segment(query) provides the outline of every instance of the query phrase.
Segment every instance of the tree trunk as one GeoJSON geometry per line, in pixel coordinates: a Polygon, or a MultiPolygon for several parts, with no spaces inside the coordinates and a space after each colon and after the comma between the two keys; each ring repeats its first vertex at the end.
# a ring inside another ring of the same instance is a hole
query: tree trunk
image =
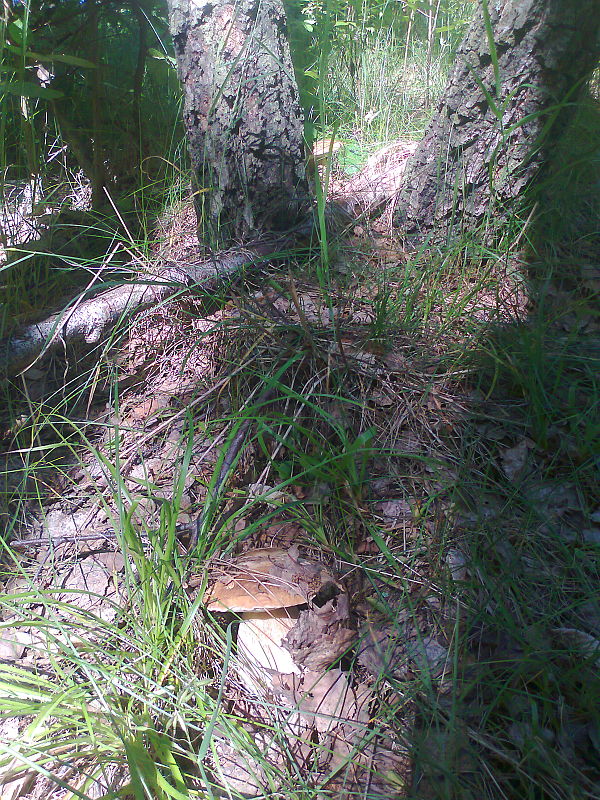
{"type": "Polygon", "coordinates": [[[407,169],[404,187],[399,195],[395,223],[405,234],[422,239],[433,231],[435,240],[447,239],[463,232],[483,229],[486,239],[492,239],[497,225],[503,223],[549,156],[550,148],[558,131],[557,121],[564,122],[589,72],[597,65],[599,56],[600,0],[483,0],[466,37],[458,49],[455,66],[431,124],[407,169]]]}
{"type": "Polygon", "coordinates": [[[308,198],[308,188],[304,171],[303,119],[286,34],[286,20],[281,0],[216,0],[210,3],[197,0],[169,0],[170,26],[184,92],[184,119],[196,183],[199,232],[210,244],[224,246],[253,237],[259,232],[288,229],[294,225],[308,198]]]}

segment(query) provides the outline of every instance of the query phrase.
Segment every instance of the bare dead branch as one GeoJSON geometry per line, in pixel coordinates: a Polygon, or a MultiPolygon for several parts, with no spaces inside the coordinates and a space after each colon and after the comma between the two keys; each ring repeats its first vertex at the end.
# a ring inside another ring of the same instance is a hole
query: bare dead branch
{"type": "Polygon", "coordinates": [[[265,259],[282,251],[287,242],[281,238],[273,238],[255,242],[245,247],[228,250],[194,264],[166,264],[154,273],[140,276],[137,280],[100,293],[70,306],[40,322],[29,325],[0,341],[0,372],[7,376],[15,375],[29,367],[42,355],[75,346],[86,352],[98,345],[119,323],[133,314],[156,304],[184,289],[194,288],[209,291],[240,273],[242,269],[264,265],[265,259]]]}

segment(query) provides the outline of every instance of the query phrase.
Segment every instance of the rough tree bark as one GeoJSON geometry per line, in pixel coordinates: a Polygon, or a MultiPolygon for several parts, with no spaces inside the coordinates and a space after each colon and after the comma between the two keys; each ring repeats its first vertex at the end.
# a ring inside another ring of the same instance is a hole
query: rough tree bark
{"type": "Polygon", "coordinates": [[[184,117],[192,163],[197,183],[197,207],[200,236],[214,245],[224,246],[253,237],[265,230],[284,230],[294,225],[308,198],[308,188],[304,171],[303,119],[286,34],[286,19],[281,0],[168,0],[171,30],[184,94],[184,117]]]}
{"type": "Polygon", "coordinates": [[[456,62],[434,117],[408,168],[396,208],[395,224],[407,234],[422,238],[432,232],[436,239],[444,239],[465,230],[483,229],[492,238],[494,227],[510,213],[549,156],[549,152],[561,122],[568,116],[586,76],[597,65],[600,54],[600,0],[480,0],[480,7],[457,53],[456,62]]]}

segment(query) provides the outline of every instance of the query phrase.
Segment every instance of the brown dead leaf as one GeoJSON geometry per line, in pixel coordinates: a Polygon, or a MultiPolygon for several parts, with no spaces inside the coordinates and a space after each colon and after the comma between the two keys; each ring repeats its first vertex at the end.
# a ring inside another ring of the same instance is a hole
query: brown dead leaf
{"type": "Polygon", "coordinates": [[[584,284],[593,294],[600,294],[600,266],[592,263],[581,264],[581,273],[584,284]]]}
{"type": "Polygon", "coordinates": [[[402,678],[407,672],[409,659],[404,644],[405,635],[400,635],[399,629],[387,626],[379,628],[369,623],[364,623],[360,630],[360,644],[358,648],[358,661],[371,675],[378,677],[385,675],[392,675],[397,678],[402,678]]]}
{"type": "Polygon", "coordinates": [[[502,469],[507,478],[512,482],[516,481],[522,473],[525,467],[527,460],[528,451],[532,444],[530,440],[524,438],[514,446],[503,450],[500,454],[502,469]]]}
{"type": "Polygon", "coordinates": [[[116,591],[111,580],[107,569],[93,556],[85,559],[72,566],[58,572],[56,576],[56,584],[62,588],[62,592],[57,596],[58,600],[69,604],[78,608],[90,611],[109,620],[115,617],[116,612],[113,606],[104,600],[111,594],[116,597],[116,591]]]}
{"type": "Polygon", "coordinates": [[[406,646],[408,655],[410,659],[419,670],[429,673],[433,677],[439,677],[444,670],[448,656],[448,650],[444,647],[432,636],[416,636],[415,638],[407,642],[406,646]]]}
{"type": "Polygon", "coordinates": [[[10,627],[0,629],[0,660],[3,661],[13,662],[19,660],[23,655],[28,646],[32,644],[32,634],[28,631],[10,627]]]}
{"type": "Polygon", "coordinates": [[[387,392],[383,387],[372,392],[370,398],[376,406],[385,408],[397,404],[397,399],[391,393],[387,392]]]}
{"type": "Polygon", "coordinates": [[[112,552],[99,553],[94,556],[96,560],[106,568],[111,576],[113,576],[123,570],[125,566],[125,559],[123,555],[120,551],[110,551],[112,552]]]}
{"type": "Polygon", "coordinates": [[[306,672],[302,680],[298,705],[301,716],[313,723],[318,733],[321,753],[320,766],[334,774],[341,768],[349,769],[348,777],[353,785],[368,784],[368,774],[361,775],[364,765],[373,766],[374,750],[367,737],[369,728],[370,712],[374,697],[371,687],[364,683],[351,684],[348,674],[337,669],[331,669],[324,673],[306,672]]]}
{"type": "Polygon", "coordinates": [[[166,394],[162,393],[161,394],[145,398],[135,404],[131,404],[124,415],[124,421],[128,421],[131,423],[138,423],[142,421],[147,420],[161,410],[168,407],[169,399],[166,394]]]}
{"type": "Polygon", "coordinates": [[[350,617],[349,598],[344,592],[326,603],[320,608],[314,607],[300,613],[298,621],[283,640],[283,645],[290,653],[295,663],[313,671],[323,670],[329,667],[346,653],[356,637],[356,631],[352,628],[350,617]]]}
{"type": "Polygon", "coordinates": [[[390,372],[405,372],[409,364],[408,360],[402,353],[395,351],[391,351],[384,356],[384,363],[390,372]]]}
{"type": "Polygon", "coordinates": [[[402,259],[404,254],[396,241],[385,236],[378,236],[373,241],[374,255],[382,262],[388,264],[398,264],[402,259]]]}
{"type": "Polygon", "coordinates": [[[588,633],[575,628],[561,627],[556,627],[551,630],[554,637],[564,646],[578,651],[580,657],[592,659],[598,668],[600,668],[600,640],[594,636],[588,633]]]}
{"type": "Polygon", "coordinates": [[[133,467],[129,473],[128,480],[131,481],[133,486],[140,483],[142,484],[149,480],[159,480],[164,477],[163,472],[170,467],[159,457],[154,457],[145,459],[133,467]]]}
{"type": "Polygon", "coordinates": [[[301,543],[306,536],[306,532],[304,528],[294,521],[284,519],[278,522],[274,521],[263,530],[261,530],[257,538],[257,544],[266,547],[274,547],[288,549],[293,545],[301,543]]]}
{"type": "Polygon", "coordinates": [[[571,483],[562,483],[542,479],[538,481],[534,481],[527,485],[526,489],[529,500],[534,504],[538,510],[542,511],[550,518],[566,516],[581,510],[581,499],[575,485],[571,483]]]}
{"type": "Polygon", "coordinates": [[[364,735],[369,718],[369,707],[372,697],[369,687],[362,683],[353,688],[350,683],[348,674],[338,669],[331,669],[324,672],[307,671],[303,675],[297,690],[298,696],[298,706],[301,713],[312,721],[319,732],[327,732],[343,723],[351,723],[357,733],[360,729],[364,735]]]}
{"type": "Polygon", "coordinates": [[[449,569],[451,577],[454,582],[461,582],[466,580],[468,569],[468,563],[467,558],[463,550],[459,548],[449,548],[446,558],[446,563],[449,569]]]}
{"type": "Polygon", "coordinates": [[[329,308],[317,302],[317,303],[308,295],[301,295],[300,298],[301,307],[305,318],[308,322],[326,327],[330,326],[330,315],[329,308]]]}
{"type": "Polygon", "coordinates": [[[430,392],[427,401],[427,408],[434,411],[440,411],[444,407],[445,403],[444,399],[438,395],[434,387],[430,392]]]}
{"type": "Polygon", "coordinates": [[[353,324],[359,325],[363,324],[364,325],[370,324],[374,318],[374,314],[372,310],[367,309],[363,310],[357,310],[352,313],[352,320],[353,324]]]}
{"type": "Polygon", "coordinates": [[[379,552],[379,547],[376,543],[372,537],[368,536],[358,542],[356,548],[356,553],[360,555],[365,554],[371,554],[379,552]]]}
{"type": "MultiPolygon", "coordinates": [[[[405,797],[413,767],[406,751],[393,744],[374,714],[374,696],[372,688],[366,683],[353,683],[349,674],[338,669],[330,669],[325,672],[308,671],[301,675],[278,675],[278,685],[283,693],[282,701],[298,710],[295,725],[297,735],[306,740],[312,733],[318,739],[319,768],[327,796],[345,797],[366,796],[368,787],[370,796],[390,800],[405,797]],[[377,736],[372,736],[374,728],[381,730],[377,736]]],[[[401,723],[406,731],[415,723],[412,709],[408,715],[404,714],[401,723]]]]}
{"type": "Polygon", "coordinates": [[[383,517],[383,524],[387,530],[393,530],[402,527],[412,520],[412,510],[410,505],[405,499],[397,498],[380,502],[374,505],[374,509],[375,513],[383,517]]]}

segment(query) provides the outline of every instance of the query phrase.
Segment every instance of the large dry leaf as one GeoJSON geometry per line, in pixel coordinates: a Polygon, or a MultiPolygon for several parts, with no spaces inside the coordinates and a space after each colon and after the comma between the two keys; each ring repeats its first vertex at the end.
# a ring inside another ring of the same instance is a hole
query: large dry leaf
{"type": "Polygon", "coordinates": [[[451,577],[454,582],[461,582],[466,580],[468,569],[468,560],[463,550],[459,548],[449,548],[446,557],[446,563],[450,572],[451,577]]]}
{"type": "Polygon", "coordinates": [[[360,734],[364,736],[369,718],[369,706],[373,698],[370,688],[365,684],[359,684],[355,687],[351,686],[348,674],[338,669],[331,669],[325,672],[306,671],[303,675],[297,690],[297,702],[299,710],[307,719],[311,720],[318,731],[327,732],[342,725],[348,725],[352,730],[354,736],[360,734]]]}
{"type": "Polygon", "coordinates": [[[379,628],[369,623],[364,623],[360,630],[360,644],[357,649],[359,663],[372,675],[376,677],[388,675],[398,678],[404,677],[408,669],[409,659],[405,645],[406,631],[387,626],[379,628]]]}
{"type": "Polygon", "coordinates": [[[600,668],[600,640],[588,633],[575,628],[563,627],[552,628],[552,633],[557,640],[565,647],[578,651],[579,657],[593,660],[596,666],[600,668]]]}
{"type": "Polygon", "coordinates": [[[35,632],[29,629],[20,629],[16,627],[0,628],[0,661],[14,662],[21,659],[27,649],[31,647],[39,647],[42,640],[41,636],[35,634],[35,632]]]}
{"type": "Polygon", "coordinates": [[[348,652],[357,635],[351,624],[348,595],[342,593],[326,603],[320,608],[315,607],[301,612],[298,621],[290,630],[283,641],[283,645],[290,653],[295,663],[313,671],[318,671],[326,669],[348,652]]]}
{"type": "Polygon", "coordinates": [[[392,530],[399,528],[412,521],[412,511],[410,505],[404,498],[385,500],[374,505],[374,512],[383,517],[383,523],[387,530],[392,530]]]}
{"type": "MultiPolygon", "coordinates": [[[[93,555],[71,566],[58,571],[54,580],[56,587],[60,587],[61,591],[56,595],[56,599],[71,606],[94,613],[106,621],[112,621],[118,613],[116,606],[119,600],[119,594],[114,581],[106,567],[93,555]]],[[[68,608],[61,608],[61,616],[68,616],[68,608]]]]}
{"type": "Polygon", "coordinates": [[[523,472],[527,461],[527,457],[530,444],[528,439],[523,439],[513,447],[502,450],[501,457],[502,469],[507,478],[512,482],[516,481],[523,472]]]}
{"type": "Polygon", "coordinates": [[[385,736],[373,736],[371,717],[374,695],[370,686],[365,683],[352,684],[350,676],[341,670],[331,669],[324,673],[306,672],[302,679],[298,694],[300,714],[308,721],[312,720],[318,734],[319,741],[321,773],[329,789],[340,786],[339,797],[366,796],[368,786],[369,795],[390,800],[404,796],[408,785],[411,771],[411,762],[405,752],[393,753],[385,736]]]}

